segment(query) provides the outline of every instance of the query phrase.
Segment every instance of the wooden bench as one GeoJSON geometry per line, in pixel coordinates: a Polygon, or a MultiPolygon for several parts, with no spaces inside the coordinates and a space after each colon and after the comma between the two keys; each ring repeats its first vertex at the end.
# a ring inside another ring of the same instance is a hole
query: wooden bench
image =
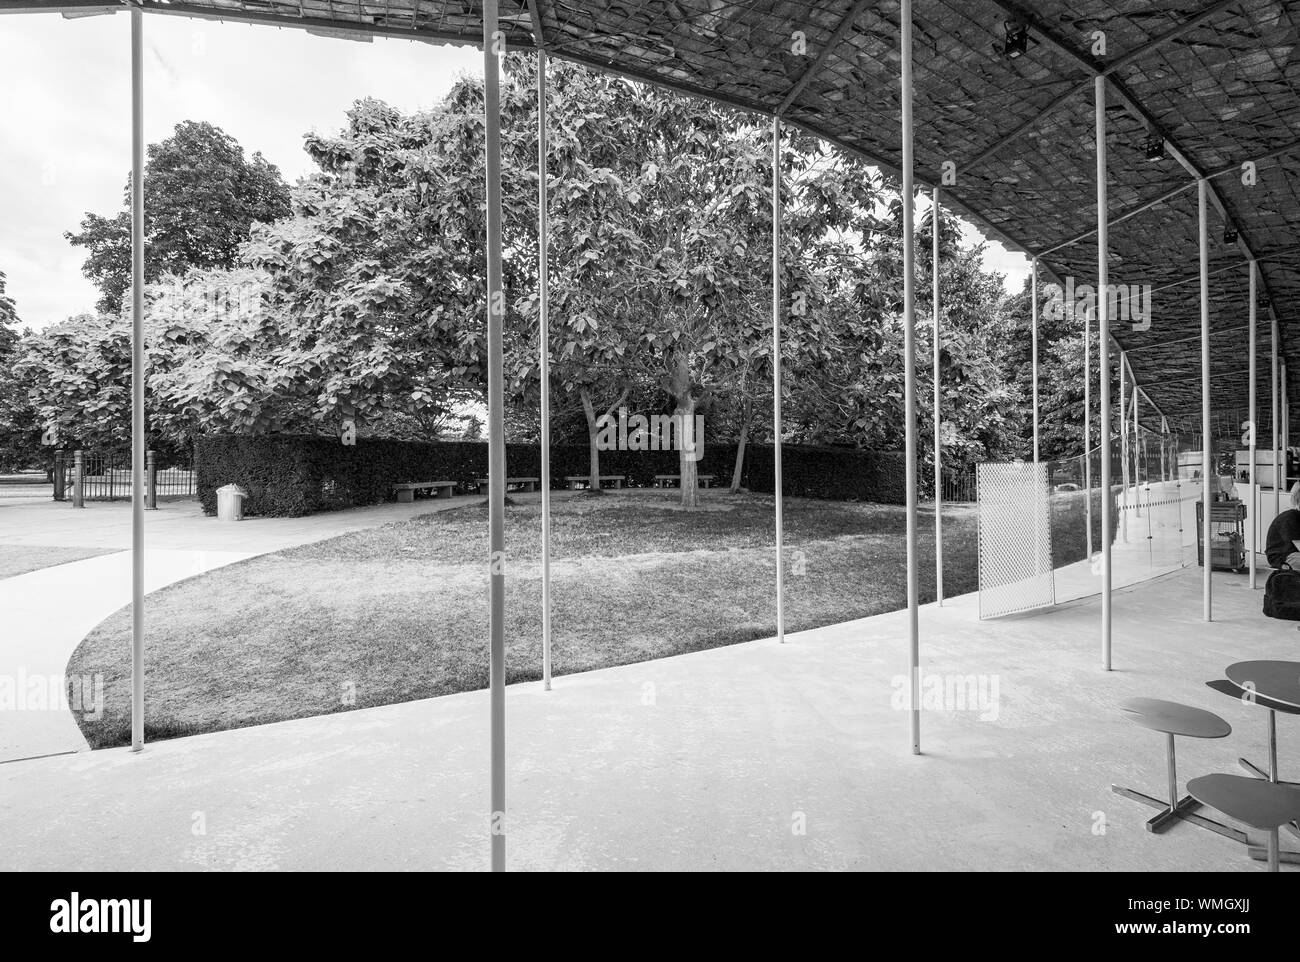
{"type": "Polygon", "coordinates": [[[424,482],[395,483],[390,486],[396,494],[396,502],[401,503],[413,503],[417,491],[432,491],[435,499],[453,497],[456,481],[429,481],[424,482]]]}
{"type": "MultiPolygon", "coordinates": [[[[655,477],[655,487],[664,487],[668,486],[670,482],[680,487],[681,477],[679,474],[657,474],[655,477]]],[[[705,488],[711,487],[712,483],[715,478],[714,474],[697,474],[698,483],[705,488]]]]}
{"type": "MultiPolygon", "coordinates": [[[[511,490],[511,486],[522,486],[522,490],[526,492],[535,492],[538,488],[540,482],[540,478],[516,477],[506,479],[507,491],[511,490]]],[[[479,492],[481,495],[489,484],[489,478],[484,477],[476,479],[479,492]]]]}
{"type": "MultiPolygon", "coordinates": [[[[575,490],[585,485],[589,485],[590,475],[582,475],[580,476],[566,476],[565,479],[570,490],[575,490]]],[[[605,487],[606,482],[611,483],[614,488],[621,489],[627,476],[612,476],[602,475],[598,477],[602,488],[605,487]]]]}

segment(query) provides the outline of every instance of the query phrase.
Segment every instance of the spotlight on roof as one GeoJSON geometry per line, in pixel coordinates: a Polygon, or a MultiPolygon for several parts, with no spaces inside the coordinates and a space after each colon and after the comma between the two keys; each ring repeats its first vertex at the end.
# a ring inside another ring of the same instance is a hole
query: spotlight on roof
{"type": "Polygon", "coordinates": [[[1151,136],[1144,142],[1143,147],[1147,161],[1158,161],[1163,159],[1165,154],[1165,146],[1163,138],[1156,136],[1151,136]]]}
{"type": "Polygon", "coordinates": [[[1031,39],[1027,25],[1014,21],[1004,22],[1005,38],[1004,43],[994,43],[994,50],[1008,59],[1016,59],[1026,53],[1031,39]]]}
{"type": "Polygon", "coordinates": [[[1224,244],[1229,245],[1237,243],[1238,237],[1238,231],[1233,227],[1229,226],[1224,228],[1223,237],[1224,244]]]}

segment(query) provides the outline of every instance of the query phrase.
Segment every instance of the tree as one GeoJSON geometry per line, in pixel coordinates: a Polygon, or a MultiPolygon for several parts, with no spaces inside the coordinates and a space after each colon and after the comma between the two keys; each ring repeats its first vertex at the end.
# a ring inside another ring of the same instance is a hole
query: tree
{"type": "MultiPolygon", "coordinates": [[[[552,193],[552,332],[560,386],[581,401],[587,426],[593,490],[599,473],[597,434],[604,420],[631,397],[655,405],[655,395],[667,398],[677,426],[683,505],[694,506],[698,497],[689,431],[699,410],[724,394],[742,397],[764,363],[770,368],[770,148],[767,127],[736,111],[559,64],[550,81],[551,169],[557,172],[552,193]]],[[[865,165],[831,152],[814,139],[799,135],[786,138],[786,289],[799,304],[783,324],[791,329],[788,344],[796,359],[804,348],[819,350],[817,338],[802,336],[817,326],[814,308],[826,280],[870,227],[878,182],[865,165]]],[[[536,298],[529,293],[520,306],[526,317],[535,318],[536,298]]],[[[521,166],[535,150],[535,140],[514,156],[521,166]]],[[[519,84],[519,97],[531,96],[531,81],[519,84]]],[[[747,438],[752,404],[740,425],[747,438]]]]}
{"type": "Polygon", "coordinates": [[[18,322],[18,317],[14,301],[6,293],[6,274],[0,270],[0,357],[4,356],[11,352],[17,340],[18,335],[14,328],[18,322]]]}
{"type": "MultiPolygon", "coordinates": [[[[256,152],[248,160],[237,140],[208,122],[186,121],[177,125],[172,136],[148,147],[144,186],[146,260],[145,279],[152,282],[167,274],[182,275],[189,269],[232,266],[254,223],[273,221],[289,214],[289,193],[277,168],[256,152]]],[[[87,212],[78,231],[64,234],[70,242],[89,250],[82,271],[102,292],[96,309],[105,314],[119,313],[131,282],[131,185],[128,178],[122,211],[108,216],[87,212]]]]}
{"type": "Polygon", "coordinates": [[[80,315],[26,337],[14,368],[26,390],[37,424],[67,445],[90,447],[110,447],[124,445],[130,438],[130,402],[131,337],[129,327],[121,318],[80,315]]]}
{"type": "MultiPolygon", "coordinates": [[[[797,442],[845,444],[899,450],[904,443],[903,298],[901,202],[896,198],[863,249],[858,265],[819,312],[823,339],[827,344],[824,362],[802,375],[787,407],[787,437],[797,442]]],[[[940,328],[941,430],[945,465],[962,465],[1017,456],[1021,413],[1015,388],[1008,385],[991,349],[989,333],[1001,320],[1004,308],[1003,278],[983,270],[981,246],[962,247],[957,222],[946,215],[940,222],[940,292],[942,311],[940,328]]],[[[933,464],[932,371],[933,328],[929,258],[919,258],[915,309],[918,458],[933,464]]],[[[917,230],[916,248],[930,247],[931,218],[927,216],[917,230]]]]}
{"type": "Polygon", "coordinates": [[[19,333],[14,329],[19,321],[14,301],[6,294],[6,275],[0,270],[0,470],[24,469],[40,460],[41,432],[16,365],[22,344],[19,333]]]}
{"type": "MultiPolygon", "coordinates": [[[[1078,457],[1083,452],[1083,413],[1084,319],[1070,310],[1052,310],[1043,305],[1038,314],[1040,456],[1044,461],[1078,457]]],[[[1031,284],[1027,278],[1021,292],[1008,300],[1006,312],[989,328],[989,342],[1006,381],[1017,388],[1024,407],[1032,402],[1031,284]]],[[[1095,322],[1091,340],[1091,447],[1100,444],[1100,363],[1095,322]]],[[[1020,431],[1022,456],[1032,457],[1032,417],[1025,417],[1020,431]]],[[[1112,352],[1111,377],[1112,391],[1118,391],[1118,352],[1112,352]]],[[[1040,275],[1040,297],[1046,298],[1052,283],[1040,275]]]]}
{"type": "MultiPolygon", "coordinates": [[[[467,77],[430,112],[407,116],[376,100],[357,101],[339,133],[305,138],[319,171],[292,190],[289,217],[252,226],[233,267],[194,268],[161,277],[150,289],[146,334],[151,362],[151,423],[166,437],[182,438],[197,427],[247,432],[336,430],[345,419],[370,432],[410,438],[460,434],[486,392],[482,83],[467,77]]],[[[712,437],[739,441],[732,485],[742,477],[744,452],[772,380],[770,132],[745,115],[560,62],[550,75],[548,175],[552,428],[556,443],[587,438],[592,489],[598,488],[601,427],[624,403],[692,425],[695,414],[706,413],[712,437]]],[[[804,134],[786,133],[781,144],[783,239],[780,316],[786,440],[898,448],[902,435],[902,209],[896,182],[804,134]]],[[[1013,456],[1020,426],[1015,395],[991,351],[1005,314],[1001,277],[981,270],[981,248],[963,246],[955,218],[938,223],[942,253],[944,434],[948,461],[1013,456]]],[[[514,438],[538,437],[537,154],[534,60],[511,55],[501,89],[507,420],[514,438]]],[[[46,381],[72,384],[92,409],[111,405],[100,380],[62,374],[98,348],[55,340],[35,354],[54,357],[46,381]]],[[[918,277],[917,354],[929,357],[928,282],[918,277]]],[[[692,452],[678,450],[684,505],[697,499],[692,452]]],[[[921,405],[922,458],[929,440],[929,405],[921,405]]],[[[935,225],[923,218],[917,236],[924,248],[935,225]]],[[[927,397],[930,365],[921,363],[919,388],[927,397]]]]}

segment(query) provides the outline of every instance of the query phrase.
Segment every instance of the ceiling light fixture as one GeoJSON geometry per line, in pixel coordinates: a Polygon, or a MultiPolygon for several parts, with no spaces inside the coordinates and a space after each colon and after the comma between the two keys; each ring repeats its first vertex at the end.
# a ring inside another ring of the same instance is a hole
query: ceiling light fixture
{"type": "Polygon", "coordinates": [[[1026,53],[1031,40],[1028,25],[1015,21],[1009,20],[1004,22],[1005,39],[1003,43],[999,44],[995,42],[993,46],[996,52],[1008,59],[1016,59],[1026,53]]]}

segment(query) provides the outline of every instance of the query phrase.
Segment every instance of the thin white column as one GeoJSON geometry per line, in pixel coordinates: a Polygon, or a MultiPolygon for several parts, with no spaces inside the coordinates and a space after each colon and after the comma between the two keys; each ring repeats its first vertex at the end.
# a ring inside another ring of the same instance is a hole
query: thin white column
{"type": "Polygon", "coordinates": [[[1101,607],[1102,663],[1105,670],[1112,669],[1111,632],[1112,627],[1111,596],[1111,453],[1109,349],[1110,336],[1108,310],[1108,242],[1106,108],[1106,81],[1104,75],[1095,78],[1095,91],[1098,245],[1098,288],[1097,292],[1100,381],[1100,470],[1102,485],[1101,510],[1102,569],[1101,607]]]}
{"type": "Polygon", "coordinates": [[[549,224],[547,169],[547,110],[546,97],[547,53],[539,48],[537,55],[538,161],[539,308],[539,334],[541,445],[542,591],[543,675],[544,690],[551,690],[551,655],[552,639],[551,616],[551,538],[549,328],[549,285],[548,270],[549,224]]]}
{"type": "Polygon", "coordinates": [[[1032,389],[1032,433],[1033,461],[1036,467],[1040,458],[1039,414],[1038,339],[1039,304],[1038,299],[1038,258],[1033,258],[1031,265],[1031,367],[1032,389]]]}
{"type": "Polygon", "coordinates": [[[784,643],[784,574],[783,523],[782,418],[781,309],[781,230],[782,210],[780,194],[781,179],[780,158],[781,119],[774,115],[772,126],[772,210],[773,232],[772,267],[773,385],[774,496],[775,512],[777,638],[779,643],[784,643]]]}
{"type": "Polygon", "coordinates": [[[1274,517],[1281,513],[1281,487],[1284,483],[1284,474],[1280,461],[1280,405],[1279,382],[1279,323],[1274,315],[1272,319],[1270,340],[1271,350],[1271,418],[1273,465],[1272,471],[1274,495],[1274,517]]]}
{"type": "Polygon", "coordinates": [[[1084,445],[1084,480],[1087,553],[1090,563],[1094,552],[1094,545],[1092,529],[1092,507],[1091,432],[1091,329],[1093,317],[1093,308],[1086,308],[1084,312],[1084,445]]]}
{"type": "Polygon", "coordinates": [[[933,473],[934,495],[936,599],[940,606],[944,600],[943,574],[942,463],[940,345],[941,322],[940,317],[940,188],[936,185],[933,189],[932,218],[932,296],[933,318],[932,370],[933,384],[933,440],[934,456],[933,473]]]}
{"type": "Polygon", "coordinates": [[[1166,481],[1170,480],[1169,469],[1169,447],[1170,443],[1167,418],[1161,414],[1161,477],[1162,481],[1166,481]]]}
{"type": "Polygon", "coordinates": [[[909,662],[911,682],[910,721],[911,751],[920,755],[920,692],[917,539],[916,402],[914,339],[915,307],[915,259],[913,226],[914,188],[913,168],[912,63],[912,0],[901,0],[901,73],[902,193],[904,276],[904,325],[906,538],[909,662]]]}
{"type": "MultiPolygon", "coordinates": [[[[1121,492],[1120,525],[1122,539],[1127,543],[1128,539],[1128,526],[1129,472],[1128,423],[1127,414],[1128,398],[1126,374],[1126,356],[1121,350],[1119,364],[1119,391],[1120,399],[1119,422],[1121,465],[1121,492]]],[[[1099,297],[1104,295],[1099,292],[1099,297]]]]}
{"type": "MultiPolygon", "coordinates": [[[[1038,476],[1040,449],[1039,427],[1038,370],[1038,260],[1035,256],[1031,262],[1031,381],[1032,433],[1032,455],[1036,481],[1038,476]]],[[[1042,573],[1044,560],[1041,549],[1042,542],[1040,520],[1041,512],[1038,505],[1033,506],[1035,525],[1034,537],[1035,551],[1035,574],[1042,573]]]]}
{"type": "Polygon", "coordinates": [[[1213,501],[1212,438],[1210,391],[1210,321],[1209,296],[1207,182],[1203,178],[1198,181],[1198,209],[1201,331],[1202,415],[1202,510],[1203,618],[1206,622],[1212,621],[1212,567],[1211,522],[1213,501]]]}
{"type": "Polygon", "coordinates": [[[505,593],[504,508],[506,472],[504,434],[503,335],[504,293],[502,278],[502,220],[498,36],[498,0],[483,0],[483,45],[485,76],[485,121],[487,304],[489,484],[490,725],[490,804],[491,870],[500,872],[505,870],[505,730],[504,601],[505,593]]]}
{"type": "Polygon", "coordinates": [[[144,201],[143,188],[144,170],[142,12],[138,7],[131,7],[132,124],[131,244],[132,248],[132,619],[132,751],[141,751],[144,743],[144,598],[145,417],[143,307],[144,285],[144,201]]]}
{"type": "Polygon", "coordinates": [[[1279,357],[1280,377],[1281,412],[1281,433],[1279,454],[1281,458],[1282,482],[1282,487],[1289,490],[1290,480],[1288,475],[1290,439],[1289,422],[1289,387],[1288,368],[1286,357],[1279,357]]]}
{"type": "Polygon", "coordinates": [[[1260,501],[1256,459],[1257,443],[1257,396],[1256,373],[1257,336],[1256,327],[1257,317],[1256,264],[1253,259],[1248,266],[1249,274],[1249,307],[1248,312],[1249,334],[1249,386],[1248,393],[1249,417],[1249,490],[1251,494],[1248,508],[1249,556],[1249,585],[1252,590],[1257,587],[1257,575],[1256,556],[1258,545],[1258,505],[1260,501]]]}
{"type": "Polygon", "coordinates": [[[1135,517],[1141,518],[1141,505],[1139,487],[1141,480],[1140,474],[1141,470],[1140,458],[1142,443],[1140,424],[1139,393],[1136,379],[1130,367],[1129,374],[1132,385],[1132,421],[1133,449],[1132,453],[1133,461],[1132,480],[1135,517]]]}

